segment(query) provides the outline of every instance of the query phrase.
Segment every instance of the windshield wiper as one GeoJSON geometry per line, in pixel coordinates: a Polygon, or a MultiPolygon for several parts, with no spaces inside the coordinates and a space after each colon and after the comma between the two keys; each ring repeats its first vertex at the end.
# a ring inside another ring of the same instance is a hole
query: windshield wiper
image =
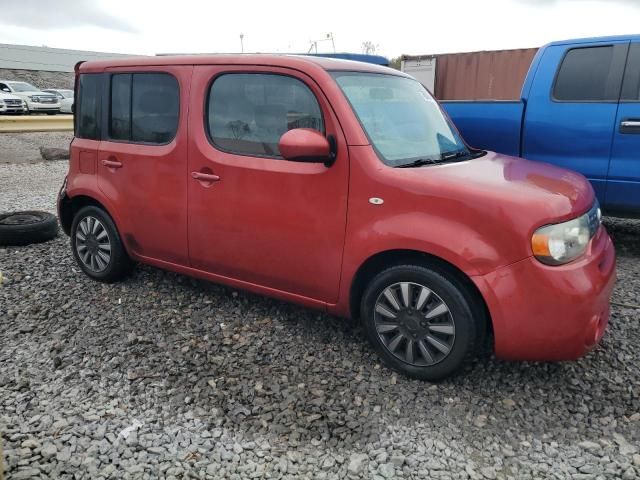
{"type": "Polygon", "coordinates": [[[441,160],[444,161],[449,161],[461,158],[462,157],[466,157],[473,158],[471,152],[465,149],[462,150],[461,150],[450,152],[446,152],[441,154],[441,160]]]}
{"type": "Polygon", "coordinates": [[[395,166],[395,168],[410,168],[441,163],[441,160],[435,159],[425,158],[421,158],[408,163],[395,166]]]}

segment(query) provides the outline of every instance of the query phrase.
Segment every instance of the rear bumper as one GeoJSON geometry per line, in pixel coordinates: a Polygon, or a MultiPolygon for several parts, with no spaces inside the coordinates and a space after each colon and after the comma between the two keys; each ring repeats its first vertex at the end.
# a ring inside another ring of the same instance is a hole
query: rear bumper
{"type": "Polygon", "coordinates": [[[581,259],[563,266],[546,266],[531,257],[486,275],[473,278],[487,303],[493,321],[496,357],[513,360],[548,361],[572,360],[582,356],[594,347],[600,341],[608,324],[610,312],[609,302],[615,281],[615,252],[612,242],[605,229],[601,227],[581,259]]]}

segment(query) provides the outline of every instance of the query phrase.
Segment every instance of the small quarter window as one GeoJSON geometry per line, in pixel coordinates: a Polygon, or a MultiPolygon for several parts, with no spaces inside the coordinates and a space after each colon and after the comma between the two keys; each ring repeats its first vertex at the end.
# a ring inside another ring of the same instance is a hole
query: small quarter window
{"type": "Polygon", "coordinates": [[[245,155],[280,157],[278,145],[281,136],[289,130],[297,128],[312,128],[324,133],[324,125],[320,107],[315,96],[307,86],[299,80],[285,75],[246,73],[238,74],[232,73],[222,75],[215,80],[210,88],[207,111],[207,126],[209,135],[214,144],[222,150],[245,155]]]}
{"type": "Polygon", "coordinates": [[[179,111],[179,89],[177,80],[171,75],[164,73],[136,73],[134,74],[113,74],[111,81],[111,95],[109,129],[109,138],[139,143],[166,144],[174,138],[178,127],[179,111]]]}
{"type": "Polygon", "coordinates": [[[100,74],[81,74],[79,80],[78,105],[76,109],[76,129],[75,136],[81,138],[99,140],[100,136],[99,107],[101,96],[101,92],[102,78],[100,74]]]}

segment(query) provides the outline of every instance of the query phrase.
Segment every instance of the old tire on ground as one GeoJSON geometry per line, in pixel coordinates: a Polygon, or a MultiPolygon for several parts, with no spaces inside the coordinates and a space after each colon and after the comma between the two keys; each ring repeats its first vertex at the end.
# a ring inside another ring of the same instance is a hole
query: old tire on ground
{"type": "Polygon", "coordinates": [[[381,272],[371,280],[361,300],[361,315],[367,335],[374,348],[386,365],[410,377],[431,381],[437,381],[453,374],[473,355],[486,327],[483,313],[475,309],[471,292],[455,278],[439,270],[416,265],[397,265],[381,272]]]}
{"type": "Polygon", "coordinates": [[[19,212],[0,213],[0,245],[27,245],[33,243],[37,243],[46,241],[56,237],[58,233],[58,223],[56,217],[50,213],[38,211],[17,211],[19,212]]]}

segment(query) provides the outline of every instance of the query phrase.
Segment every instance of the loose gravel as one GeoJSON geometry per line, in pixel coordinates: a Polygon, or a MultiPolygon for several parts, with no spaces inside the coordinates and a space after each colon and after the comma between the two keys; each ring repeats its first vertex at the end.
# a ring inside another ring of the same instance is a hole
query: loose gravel
{"type": "MultiPolygon", "coordinates": [[[[0,268],[6,279],[0,290],[0,422],[9,478],[299,478],[568,479],[631,479],[640,478],[640,351],[638,347],[640,310],[619,305],[640,304],[640,221],[606,220],[619,251],[619,280],[615,290],[612,323],[600,347],[579,361],[556,364],[508,363],[483,355],[457,377],[435,385],[407,379],[381,366],[358,325],[320,313],[145,266],[138,266],[130,278],[120,284],[104,285],[90,281],[73,262],[67,236],[36,246],[0,248],[0,268]]],[[[66,169],[65,161],[46,164],[0,165],[0,210],[26,208],[54,209],[54,198],[66,169]]]]}
{"type": "Polygon", "coordinates": [[[68,149],[73,136],[73,132],[29,132],[27,133],[0,133],[0,164],[11,163],[31,163],[43,161],[39,150],[41,146],[51,147],[55,148],[68,149]]]}

